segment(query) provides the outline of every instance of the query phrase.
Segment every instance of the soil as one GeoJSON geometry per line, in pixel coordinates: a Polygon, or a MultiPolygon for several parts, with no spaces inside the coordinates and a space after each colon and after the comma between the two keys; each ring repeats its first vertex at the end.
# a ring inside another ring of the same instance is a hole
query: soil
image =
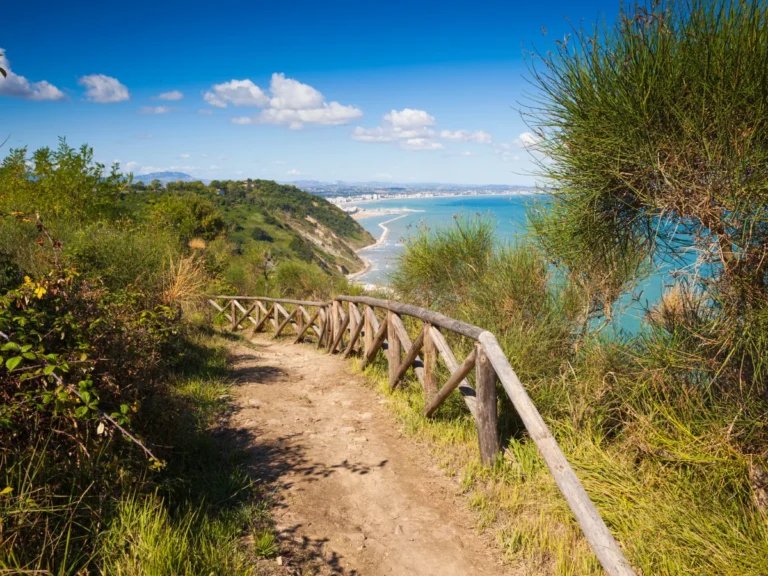
{"type": "Polygon", "coordinates": [[[474,528],[475,518],[460,495],[460,486],[437,468],[426,449],[401,434],[384,398],[367,386],[364,377],[354,374],[346,361],[317,350],[313,345],[274,341],[258,335],[250,348],[238,344],[233,350],[233,367],[238,383],[235,390],[237,408],[228,422],[245,442],[252,475],[274,492],[273,514],[280,537],[280,557],[261,563],[268,574],[307,574],[451,576],[508,574],[492,544],[474,528]]]}

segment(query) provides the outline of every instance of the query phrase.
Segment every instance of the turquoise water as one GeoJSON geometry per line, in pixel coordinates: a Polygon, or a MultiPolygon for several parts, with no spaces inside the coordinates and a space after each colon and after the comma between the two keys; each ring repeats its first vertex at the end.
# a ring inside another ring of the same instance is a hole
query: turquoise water
{"type": "MultiPolygon", "coordinates": [[[[394,268],[397,255],[403,250],[403,239],[413,232],[422,223],[432,227],[449,225],[457,214],[481,214],[491,216],[495,223],[498,237],[503,240],[511,240],[518,234],[523,232],[527,208],[534,200],[532,195],[522,196],[487,196],[475,197],[400,199],[379,201],[361,204],[365,209],[384,208],[388,209],[403,208],[422,211],[410,213],[386,225],[390,230],[387,240],[380,246],[366,250],[361,255],[370,261],[372,265],[369,272],[357,279],[364,283],[387,284],[389,272],[394,268]]],[[[374,237],[379,238],[383,231],[378,225],[397,216],[397,214],[361,219],[360,224],[366,228],[374,237]]]]}
{"type": "MultiPolygon", "coordinates": [[[[534,195],[512,195],[508,196],[477,196],[438,198],[401,199],[385,200],[359,204],[366,209],[381,208],[388,209],[403,208],[422,211],[409,213],[387,224],[390,231],[386,240],[382,245],[365,250],[361,255],[371,262],[371,269],[365,274],[357,278],[360,283],[386,285],[396,264],[397,256],[403,251],[403,239],[414,233],[417,226],[422,223],[430,227],[450,225],[456,214],[480,214],[489,216],[495,221],[497,237],[503,241],[513,241],[515,237],[524,233],[527,209],[535,202],[542,202],[542,197],[534,195]]],[[[671,282],[667,275],[659,273],[643,283],[637,293],[639,297],[633,301],[628,295],[620,305],[624,310],[614,329],[634,333],[640,328],[646,309],[659,298],[665,285],[671,282]]],[[[386,215],[363,219],[359,221],[374,237],[379,238],[383,231],[378,225],[399,215],[386,215]]]]}

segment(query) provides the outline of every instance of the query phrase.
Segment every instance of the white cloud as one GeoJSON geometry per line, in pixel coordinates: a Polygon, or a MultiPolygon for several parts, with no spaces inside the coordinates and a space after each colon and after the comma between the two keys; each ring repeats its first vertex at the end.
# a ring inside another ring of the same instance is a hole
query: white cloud
{"type": "Polygon", "coordinates": [[[455,131],[445,130],[440,131],[440,137],[445,140],[461,142],[472,142],[484,144],[488,144],[492,143],[492,138],[489,133],[481,130],[476,131],[460,130],[455,131]]]}
{"type": "Polygon", "coordinates": [[[435,150],[444,149],[444,145],[438,142],[424,138],[410,138],[401,143],[401,148],[412,150],[435,150]]]}
{"type": "Polygon", "coordinates": [[[7,77],[0,76],[0,96],[7,96],[21,98],[34,101],[44,101],[49,100],[53,101],[66,99],[66,95],[55,86],[46,81],[31,82],[24,77],[16,74],[11,69],[10,64],[3,52],[0,48],[0,66],[7,72],[7,77]]]}
{"type": "Polygon", "coordinates": [[[178,156],[183,159],[187,159],[190,158],[191,155],[188,153],[183,153],[178,156]]]}
{"type": "Polygon", "coordinates": [[[326,102],[322,93],[310,86],[293,79],[287,78],[281,73],[274,73],[270,85],[270,97],[250,80],[233,80],[227,83],[214,85],[211,91],[204,93],[204,100],[212,106],[224,108],[230,103],[239,106],[249,105],[262,108],[261,112],[252,117],[239,117],[231,119],[233,123],[245,125],[256,123],[286,125],[291,129],[301,129],[306,124],[333,125],[342,125],[362,116],[362,111],[355,106],[343,105],[338,102],[326,102]]]}
{"type": "Polygon", "coordinates": [[[150,107],[146,106],[139,109],[139,113],[146,114],[164,114],[172,110],[172,108],[165,106],[150,107]]]}
{"type": "Polygon", "coordinates": [[[274,73],[271,78],[270,89],[272,96],[270,103],[271,108],[299,110],[314,109],[322,107],[324,103],[324,98],[322,94],[311,86],[304,84],[293,79],[287,79],[283,73],[274,73]]]}
{"type": "Polygon", "coordinates": [[[98,103],[114,103],[129,100],[130,96],[127,87],[114,78],[101,74],[94,74],[81,77],[78,83],[86,88],[85,96],[87,100],[98,103]]]}
{"type": "Polygon", "coordinates": [[[290,175],[301,175],[302,173],[296,169],[291,169],[285,174],[290,175]]]}
{"type": "Polygon", "coordinates": [[[536,135],[527,131],[520,134],[512,143],[520,148],[530,148],[536,146],[540,142],[540,138],[536,135]]]}
{"type": "Polygon", "coordinates": [[[386,126],[381,126],[370,129],[365,129],[359,126],[353,131],[352,138],[362,142],[392,142],[405,139],[414,138],[432,138],[435,134],[434,130],[425,127],[408,129],[403,129],[398,127],[386,126]]]}
{"type": "Polygon", "coordinates": [[[200,109],[198,112],[199,114],[204,115],[212,115],[213,113],[213,111],[209,109],[200,109]]]}
{"type": "MultiPolygon", "coordinates": [[[[398,143],[401,148],[412,150],[437,150],[444,149],[444,145],[436,141],[438,133],[429,126],[435,126],[435,118],[424,110],[406,108],[399,111],[393,110],[383,116],[381,125],[373,128],[368,129],[358,126],[352,133],[352,139],[362,142],[377,143],[393,142],[398,143]]],[[[465,139],[469,141],[484,141],[491,136],[481,131],[474,133],[463,131],[454,132],[442,131],[439,135],[444,138],[446,134],[453,139],[465,139]],[[461,138],[456,137],[455,134],[460,134],[461,138]]]]}
{"type": "Polygon", "coordinates": [[[272,162],[272,163],[276,165],[283,165],[287,164],[287,161],[280,160],[276,160],[272,162]]]}
{"type": "Polygon", "coordinates": [[[445,154],[442,156],[448,158],[451,157],[472,157],[478,155],[474,152],[470,151],[461,151],[463,152],[449,153],[445,154]]]}
{"type": "Polygon", "coordinates": [[[140,164],[134,161],[130,161],[126,163],[124,168],[129,172],[134,172],[138,171],[136,169],[141,167],[140,164]]]}
{"type": "Polygon", "coordinates": [[[268,96],[256,85],[251,81],[247,79],[243,80],[233,80],[212,86],[212,90],[206,92],[203,96],[204,100],[210,105],[221,108],[226,108],[230,102],[233,106],[264,106],[268,104],[269,100],[268,96]]]}
{"type": "Polygon", "coordinates": [[[513,161],[520,161],[521,157],[518,153],[521,149],[525,150],[537,157],[541,158],[542,154],[536,150],[541,141],[541,137],[531,132],[527,131],[522,133],[516,138],[510,142],[505,142],[499,143],[494,146],[494,150],[497,156],[504,162],[513,161]]]}
{"type": "Polygon", "coordinates": [[[369,129],[365,129],[359,126],[355,128],[352,134],[352,139],[363,142],[392,142],[395,138],[391,129],[380,127],[369,129]]]}
{"type": "Polygon", "coordinates": [[[182,100],[184,96],[182,92],[178,90],[172,90],[172,91],[161,93],[156,97],[161,100],[174,101],[182,100]]]}
{"type": "Polygon", "coordinates": [[[414,109],[406,108],[400,111],[393,110],[383,117],[385,122],[397,128],[415,128],[435,125],[435,118],[425,111],[414,109]]]}
{"type": "Polygon", "coordinates": [[[301,129],[307,123],[325,125],[342,125],[362,116],[362,111],[354,106],[345,106],[335,102],[325,103],[320,107],[309,109],[279,109],[271,108],[263,110],[257,117],[259,122],[273,124],[287,124],[290,129],[301,129]]]}

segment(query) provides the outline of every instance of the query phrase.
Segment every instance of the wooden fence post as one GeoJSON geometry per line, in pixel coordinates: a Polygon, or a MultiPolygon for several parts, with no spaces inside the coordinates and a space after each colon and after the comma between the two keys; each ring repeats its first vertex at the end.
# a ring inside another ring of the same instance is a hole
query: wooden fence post
{"type": "Polygon", "coordinates": [[[323,346],[327,332],[328,316],[325,307],[320,307],[319,310],[320,328],[318,336],[317,348],[319,349],[323,346]]]}
{"type": "Polygon", "coordinates": [[[338,301],[333,301],[333,338],[335,339],[338,334],[341,321],[341,314],[340,310],[341,306],[338,301]]]}
{"type": "Polygon", "coordinates": [[[427,406],[437,393],[438,389],[436,379],[437,355],[437,351],[432,334],[432,325],[425,322],[424,329],[423,360],[424,371],[423,386],[425,401],[427,406]]]}
{"type": "Polygon", "coordinates": [[[304,310],[303,306],[298,305],[297,307],[298,311],[296,319],[297,327],[296,325],[297,334],[303,333],[304,321],[305,321],[304,314],[304,310]]]}
{"type": "Polygon", "coordinates": [[[230,301],[231,323],[231,328],[234,332],[237,328],[237,324],[236,313],[235,300],[234,298],[230,301]]]}
{"type": "Polygon", "coordinates": [[[368,353],[370,349],[373,342],[372,324],[370,320],[369,310],[370,312],[371,308],[366,305],[363,309],[364,323],[364,333],[363,337],[364,351],[363,349],[364,355],[368,353]]]}
{"type": "Polygon", "coordinates": [[[499,443],[497,413],[497,390],[496,386],[497,376],[492,364],[488,358],[482,345],[475,344],[475,357],[477,408],[476,423],[482,464],[486,466],[492,466],[499,452],[499,443]]]}
{"type": "Polygon", "coordinates": [[[350,317],[348,324],[349,333],[350,337],[350,341],[352,341],[352,336],[356,333],[357,323],[357,316],[355,313],[356,305],[353,303],[348,303],[348,313],[350,317]]]}
{"type": "Polygon", "coordinates": [[[395,324],[395,312],[387,311],[387,325],[388,329],[387,333],[389,378],[390,387],[394,386],[398,369],[401,361],[401,344],[395,324]]]}

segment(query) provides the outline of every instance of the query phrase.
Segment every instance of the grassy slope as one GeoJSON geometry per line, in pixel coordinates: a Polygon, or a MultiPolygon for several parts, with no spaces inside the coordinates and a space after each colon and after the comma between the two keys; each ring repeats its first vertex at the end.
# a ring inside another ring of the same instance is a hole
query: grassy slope
{"type": "Polygon", "coordinates": [[[145,491],[125,494],[116,504],[114,517],[100,536],[101,545],[95,562],[106,573],[131,575],[192,574],[253,574],[258,557],[270,557],[276,552],[275,537],[268,511],[268,499],[244,470],[241,453],[218,438],[217,428],[230,407],[231,376],[227,369],[227,338],[241,339],[234,335],[200,332],[197,345],[205,352],[201,361],[189,363],[185,372],[169,380],[170,405],[148,407],[163,413],[174,446],[173,453],[154,493],[145,491]]]}
{"type": "Polygon", "coordinates": [[[374,242],[374,238],[351,217],[325,199],[312,195],[293,186],[280,185],[274,182],[257,180],[253,182],[253,188],[247,191],[247,197],[237,199],[221,207],[225,218],[235,229],[229,237],[236,242],[246,242],[257,226],[272,237],[274,246],[280,253],[306,261],[310,259],[331,273],[344,273],[357,271],[364,265],[354,250],[374,242]]]}
{"type": "MultiPolygon", "coordinates": [[[[708,477],[661,462],[645,462],[638,466],[636,455],[628,446],[632,439],[611,443],[595,433],[576,429],[567,422],[547,419],[580,480],[639,574],[719,574],[736,576],[766,574],[766,521],[743,507],[736,498],[728,498],[721,475],[728,471],[719,454],[711,454],[705,446],[696,445],[702,438],[685,437],[686,448],[697,461],[712,468],[708,477]]],[[[419,383],[411,377],[399,391],[389,391],[386,363],[380,358],[364,372],[370,377],[371,385],[389,399],[388,406],[408,435],[426,445],[447,474],[457,477],[472,509],[477,513],[477,528],[493,532],[506,561],[526,575],[601,576],[602,570],[533,443],[525,437],[508,439],[502,459],[491,470],[480,466],[475,425],[455,393],[432,421],[423,417],[424,398],[419,383]]],[[[692,433],[682,422],[677,422],[684,434],[692,433]]]]}

